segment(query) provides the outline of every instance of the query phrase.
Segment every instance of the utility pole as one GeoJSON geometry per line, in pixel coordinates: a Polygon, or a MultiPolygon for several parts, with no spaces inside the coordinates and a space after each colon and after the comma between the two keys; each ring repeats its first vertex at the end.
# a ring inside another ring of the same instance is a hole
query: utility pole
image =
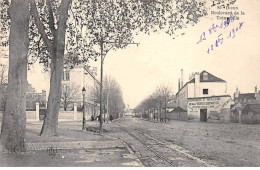
{"type": "Polygon", "coordinates": [[[103,42],[103,37],[102,35],[100,40],[101,54],[101,71],[100,84],[101,82],[100,89],[100,114],[99,116],[100,120],[99,118],[100,122],[100,129],[99,134],[103,134],[103,130],[102,125],[103,121],[102,120],[102,109],[103,111],[102,104],[102,96],[103,80],[103,59],[104,61],[103,54],[103,46],[104,40],[103,42]]]}
{"type": "Polygon", "coordinates": [[[99,40],[97,37],[97,41],[95,41],[93,42],[98,42],[100,44],[101,54],[101,67],[100,71],[101,69],[100,84],[100,113],[99,117],[100,123],[100,129],[99,134],[102,135],[103,133],[103,120],[102,115],[103,109],[102,105],[103,105],[102,99],[103,85],[103,66],[105,57],[109,50],[113,48],[115,46],[113,46],[109,49],[105,55],[103,53],[104,43],[111,44],[123,44],[127,45],[132,44],[136,44],[138,47],[139,43],[129,42],[130,43],[126,42],[125,43],[119,40],[120,41],[113,41],[115,42],[109,41],[104,41],[104,39],[102,35],[101,36],[99,40]]]}
{"type": "MultiPolygon", "coordinates": [[[[94,106],[93,113],[94,115],[93,116],[95,120],[96,116],[96,97],[95,99],[96,95],[94,93],[93,98],[93,102],[94,104],[93,108],[94,106]]],[[[96,82],[94,79],[94,88],[96,88],[96,82]]]]}
{"type": "Polygon", "coordinates": [[[108,122],[109,117],[110,119],[109,112],[109,103],[108,105],[109,99],[109,90],[107,88],[107,124],[108,122]]]}

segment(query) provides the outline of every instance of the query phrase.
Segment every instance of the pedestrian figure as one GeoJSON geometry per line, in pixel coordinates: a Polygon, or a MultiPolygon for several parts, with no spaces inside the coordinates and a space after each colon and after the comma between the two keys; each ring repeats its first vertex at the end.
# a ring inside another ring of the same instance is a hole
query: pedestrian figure
{"type": "Polygon", "coordinates": [[[161,123],[165,121],[164,120],[163,118],[160,118],[160,121],[161,123]]]}
{"type": "Polygon", "coordinates": [[[111,114],[110,114],[110,119],[111,123],[113,119],[113,115],[111,114]]]}

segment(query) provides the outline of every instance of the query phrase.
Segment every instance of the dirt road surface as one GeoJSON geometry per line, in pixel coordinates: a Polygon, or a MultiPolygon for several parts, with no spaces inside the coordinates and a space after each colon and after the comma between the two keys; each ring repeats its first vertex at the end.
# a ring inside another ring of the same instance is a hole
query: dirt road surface
{"type": "Polygon", "coordinates": [[[128,144],[136,154],[142,163],[146,166],[210,166],[216,166],[220,167],[224,166],[239,167],[237,166],[249,167],[260,166],[260,125],[231,124],[209,123],[200,122],[178,121],[172,121],[169,123],[157,123],[139,119],[139,118],[124,117],[110,124],[104,124],[104,127],[108,130],[107,134],[122,140],[128,144]]]}

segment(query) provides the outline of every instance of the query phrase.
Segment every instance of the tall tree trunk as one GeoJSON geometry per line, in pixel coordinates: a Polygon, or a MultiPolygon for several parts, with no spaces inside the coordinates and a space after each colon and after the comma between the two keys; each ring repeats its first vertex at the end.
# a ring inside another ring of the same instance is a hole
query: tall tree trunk
{"type": "Polygon", "coordinates": [[[54,36],[53,49],[50,50],[52,55],[51,62],[51,71],[50,86],[50,90],[48,100],[47,112],[44,121],[40,135],[45,136],[57,136],[58,134],[58,122],[59,106],[61,99],[61,89],[62,75],[64,67],[64,58],[65,42],[66,24],[68,17],[68,9],[70,5],[72,0],[62,0],[60,7],[59,21],[58,25],[58,29],[53,31],[54,36]]]}
{"type": "Polygon", "coordinates": [[[26,122],[26,95],[28,83],[27,82],[27,60],[29,41],[28,33],[29,27],[29,5],[28,0],[12,0],[11,5],[9,10],[11,20],[11,24],[9,40],[9,65],[8,78],[7,99],[5,111],[3,116],[1,132],[1,137],[4,148],[10,152],[21,152],[25,151],[25,144],[26,122]]]}
{"type": "Polygon", "coordinates": [[[61,86],[63,67],[64,69],[63,60],[63,54],[58,54],[58,56],[53,59],[52,58],[51,67],[51,71],[50,86],[50,90],[48,100],[47,111],[42,128],[40,135],[47,136],[57,136],[58,134],[58,130],[57,132],[58,126],[58,120],[59,106],[61,98],[61,86]]]}

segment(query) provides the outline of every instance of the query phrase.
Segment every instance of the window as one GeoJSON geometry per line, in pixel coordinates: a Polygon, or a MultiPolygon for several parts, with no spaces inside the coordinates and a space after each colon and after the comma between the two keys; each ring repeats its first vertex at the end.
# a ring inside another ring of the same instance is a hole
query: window
{"type": "Polygon", "coordinates": [[[68,71],[64,71],[63,74],[63,80],[65,81],[70,79],[70,72],[68,71]]]}
{"type": "Polygon", "coordinates": [[[204,72],[203,75],[203,80],[208,80],[208,73],[204,72]]]}
{"type": "Polygon", "coordinates": [[[69,72],[66,72],[66,80],[69,80],[70,78],[70,76],[69,72]]]}
{"type": "Polygon", "coordinates": [[[208,94],[208,89],[203,89],[203,94],[208,94]]]}

